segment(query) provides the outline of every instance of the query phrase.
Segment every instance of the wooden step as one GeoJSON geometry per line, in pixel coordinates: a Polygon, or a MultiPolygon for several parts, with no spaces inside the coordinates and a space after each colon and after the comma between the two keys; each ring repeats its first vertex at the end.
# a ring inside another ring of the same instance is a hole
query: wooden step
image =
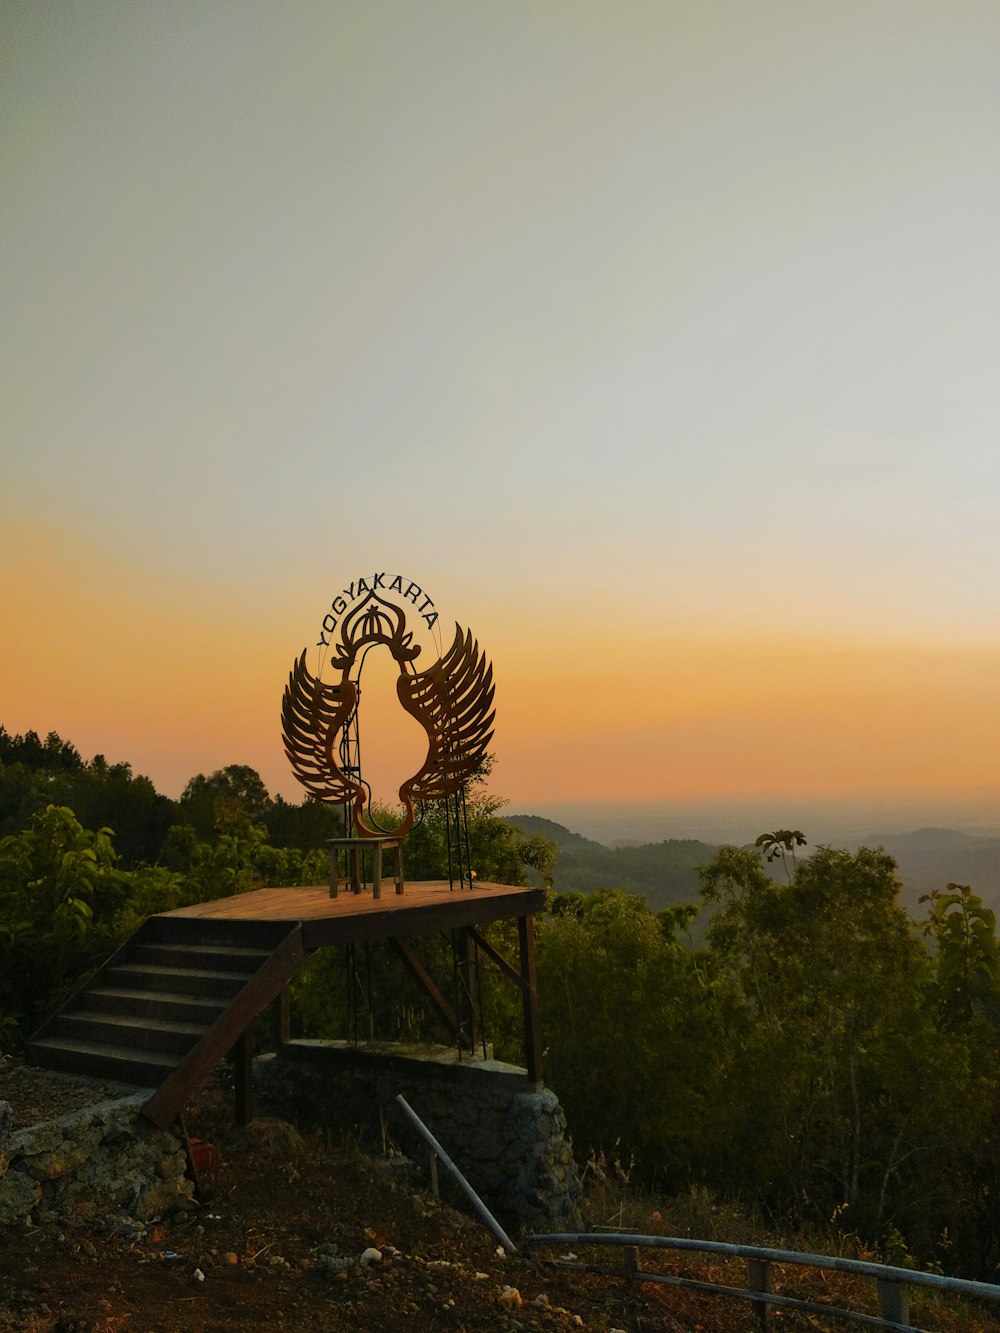
{"type": "Polygon", "coordinates": [[[144,942],[243,947],[257,948],[270,952],[288,935],[289,926],[287,922],[243,921],[228,919],[192,917],[177,917],[158,915],[148,919],[143,928],[144,942]]]}
{"type": "Polygon", "coordinates": [[[182,1054],[165,1051],[147,1050],[125,1045],[111,1045],[69,1037],[49,1036],[28,1043],[27,1051],[30,1058],[49,1068],[79,1072],[93,1076],[110,1078],[144,1087],[157,1087],[176,1069],[183,1059],[182,1054]]]}
{"type": "Polygon", "coordinates": [[[107,969],[100,978],[111,983],[117,988],[128,988],[199,996],[207,998],[218,997],[230,999],[240,991],[253,974],[222,970],[139,964],[133,965],[127,961],[107,969]]]}
{"type": "Polygon", "coordinates": [[[197,1023],[206,1029],[225,1009],[225,1001],[222,997],[210,999],[175,993],[100,986],[85,991],[80,997],[80,1007],[109,1014],[132,1015],[173,1021],[197,1023]]]}
{"type": "Polygon", "coordinates": [[[54,1037],[66,1036],[111,1046],[125,1045],[184,1054],[204,1035],[208,1024],[171,1021],[148,1017],[114,1015],[82,1009],[56,1016],[54,1037]]]}
{"type": "Polygon", "coordinates": [[[205,921],[154,917],[145,922],[131,939],[45,1023],[26,1046],[27,1057],[44,1066],[157,1089],[143,1109],[155,1125],[169,1125],[180,1107],[305,958],[301,927],[282,922],[205,921]]]}
{"type": "Polygon", "coordinates": [[[270,955],[270,950],[252,947],[217,944],[204,944],[164,942],[147,943],[143,942],[135,945],[129,952],[129,962],[171,967],[203,967],[218,971],[232,971],[250,974],[256,971],[270,955]]]}

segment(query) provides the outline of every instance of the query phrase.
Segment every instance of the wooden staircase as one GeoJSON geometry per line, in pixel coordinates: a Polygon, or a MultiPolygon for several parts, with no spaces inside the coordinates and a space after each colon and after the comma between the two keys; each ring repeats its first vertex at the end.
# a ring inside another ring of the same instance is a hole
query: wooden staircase
{"type": "Polygon", "coordinates": [[[114,1079],[157,1090],[142,1109],[157,1125],[169,1125],[192,1093],[268,1003],[278,995],[305,957],[299,923],[154,916],[35,1034],[27,1045],[28,1058],[46,1067],[114,1079]]]}

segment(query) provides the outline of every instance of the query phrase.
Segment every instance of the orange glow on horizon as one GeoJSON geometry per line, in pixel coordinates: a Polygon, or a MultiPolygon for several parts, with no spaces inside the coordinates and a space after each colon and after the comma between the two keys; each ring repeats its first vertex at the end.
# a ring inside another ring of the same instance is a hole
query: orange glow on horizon
{"type": "MultiPolygon", "coordinates": [[[[531,611],[507,615],[495,604],[460,612],[494,662],[497,685],[496,770],[490,786],[517,803],[691,799],[785,792],[821,797],[994,785],[1000,744],[1000,648],[803,640],[751,635],[619,633],[600,644],[582,617],[553,626],[531,611]]],[[[2,592],[7,639],[2,661],[3,724],[11,731],[55,729],[89,756],[97,751],[149,774],[160,789],[176,796],[190,776],[234,762],[257,767],[272,790],[296,801],[302,797],[282,752],[278,723],[281,692],[294,655],[310,640],[320,608],[276,603],[264,614],[253,596],[241,602],[207,582],[196,588],[180,586],[83,544],[55,538],[36,549],[30,582],[7,579],[2,592]]],[[[362,712],[365,774],[386,800],[422,761],[422,735],[395,701],[391,665],[372,659],[362,712]]],[[[9,569],[24,534],[9,528],[4,539],[9,569]]]]}

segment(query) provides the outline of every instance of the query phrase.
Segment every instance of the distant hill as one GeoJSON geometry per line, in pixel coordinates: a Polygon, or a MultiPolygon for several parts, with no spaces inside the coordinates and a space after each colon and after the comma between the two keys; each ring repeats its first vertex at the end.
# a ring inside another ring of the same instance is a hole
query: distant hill
{"type": "MultiPolygon", "coordinates": [[[[616,839],[612,847],[588,838],[554,821],[536,815],[506,815],[507,822],[529,836],[538,833],[559,847],[553,886],[558,891],[593,892],[605,886],[643,894],[654,912],[673,902],[699,900],[697,867],[708,863],[718,846],[694,839],[675,839],[643,844],[630,839],[616,839]]],[[[949,882],[969,885],[1000,916],[1000,838],[937,827],[928,827],[905,833],[874,833],[861,837],[833,838],[824,841],[854,853],[860,846],[881,847],[896,860],[903,886],[902,901],[917,920],[926,914],[918,898],[936,888],[944,889],[949,882]]],[[[780,867],[768,866],[771,874],[780,875],[780,867]]]]}
{"type": "Polygon", "coordinates": [[[663,842],[610,847],[582,836],[553,821],[530,815],[507,815],[505,821],[527,835],[540,834],[559,847],[552,887],[561,892],[574,891],[589,893],[602,888],[616,888],[644,895],[651,910],[656,912],[671,903],[699,901],[699,885],[696,868],[707,863],[716,851],[715,846],[696,840],[667,840],[663,842]]]}
{"type": "Polygon", "coordinates": [[[518,829],[528,837],[539,834],[546,839],[556,843],[561,848],[569,846],[591,849],[601,852],[606,852],[610,850],[606,845],[583,836],[556,822],[539,816],[525,814],[503,815],[505,822],[518,829]]]}
{"type": "Polygon", "coordinates": [[[902,900],[917,916],[923,916],[925,910],[917,904],[920,896],[936,888],[944,889],[948,882],[970,885],[989,907],[1000,913],[1000,837],[971,834],[944,828],[928,827],[905,833],[876,833],[856,841],[844,842],[833,840],[833,844],[854,851],[858,846],[881,847],[895,859],[904,885],[902,900]]]}

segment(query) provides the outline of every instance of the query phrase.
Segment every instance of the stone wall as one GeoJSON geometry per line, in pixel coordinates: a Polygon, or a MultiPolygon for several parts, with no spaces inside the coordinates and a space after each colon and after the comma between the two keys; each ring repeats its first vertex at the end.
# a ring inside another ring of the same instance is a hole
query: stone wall
{"type": "Polygon", "coordinates": [[[408,1048],[382,1043],[356,1048],[340,1042],[294,1041],[255,1062],[255,1083],[276,1113],[311,1127],[317,1126],[377,1143],[385,1137],[418,1162],[428,1161],[428,1151],[394,1100],[401,1093],[490,1208],[503,1218],[518,1219],[535,1227],[575,1224],[580,1184],[562,1110],[553,1092],[529,1083],[524,1069],[492,1060],[467,1057],[459,1062],[454,1051],[441,1047],[408,1048]]]}
{"type": "MultiPolygon", "coordinates": [[[[562,1110],[553,1092],[529,1084],[524,1069],[487,1059],[457,1059],[454,1051],[439,1047],[408,1048],[387,1044],[358,1048],[335,1042],[296,1041],[255,1062],[255,1081],[260,1099],[282,1118],[399,1149],[421,1165],[429,1161],[429,1152],[394,1101],[400,1092],[491,1209],[502,1218],[541,1227],[576,1225],[579,1182],[562,1110]]],[[[0,1100],[0,1225],[123,1215],[143,1222],[185,1205],[193,1193],[182,1142],[173,1129],[158,1130],[140,1114],[149,1090],[95,1104],[18,1130],[11,1130],[7,1104],[0,1100]]]]}
{"type": "Polygon", "coordinates": [[[143,1221],[187,1203],[194,1187],[185,1175],[186,1157],[180,1138],[173,1130],[158,1130],[141,1115],[141,1107],[149,1095],[149,1090],[102,1103],[15,1131],[3,1128],[4,1118],[0,1113],[0,1223],[43,1222],[66,1217],[86,1218],[120,1213],[143,1221]]]}

